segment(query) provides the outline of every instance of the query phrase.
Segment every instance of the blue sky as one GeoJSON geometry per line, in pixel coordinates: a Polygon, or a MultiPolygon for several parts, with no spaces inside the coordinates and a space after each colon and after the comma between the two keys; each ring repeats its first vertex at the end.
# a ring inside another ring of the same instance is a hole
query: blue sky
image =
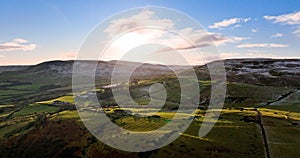
{"type": "Polygon", "coordinates": [[[192,17],[202,24],[208,32],[232,38],[233,42],[225,42],[217,46],[222,57],[227,58],[254,57],[291,58],[299,58],[300,43],[300,1],[288,1],[284,0],[272,1],[263,1],[259,0],[245,1],[228,0],[224,1],[219,0],[203,1],[154,0],[150,1],[133,0],[125,1],[118,0],[102,1],[88,1],[80,0],[76,1],[66,0],[53,0],[49,1],[35,0],[28,1],[16,0],[0,1],[0,65],[15,65],[34,64],[49,60],[64,60],[73,59],[87,35],[99,22],[108,17],[123,10],[147,5],[151,5],[172,8],[185,13],[192,17]]]}

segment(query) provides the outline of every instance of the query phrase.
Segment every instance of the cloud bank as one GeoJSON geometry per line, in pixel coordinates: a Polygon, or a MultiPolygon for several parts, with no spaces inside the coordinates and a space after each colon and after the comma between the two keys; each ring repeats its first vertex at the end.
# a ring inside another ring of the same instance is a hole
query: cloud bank
{"type": "Polygon", "coordinates": [[[244,44],[238,45],[235,47],[240,48],[253,48],[257,47],[264,48],[284,48],[289,46],[284,44],[268,43],[255,43],[253,44],[244,44]]]}
{"type": "Polygon", "coordinates": [[[289,25],[293,25],[300,24],[300,11],[296,12],[294,12],[289,14],[285,14],[277,16],[265,16],[263,17],[264,19],[273,21],[275,23],[280,23],[289,25]]]}
{"type": "Polygon", "coordinates": [[[36,44],[32,44],[28,43],[28,41],[24,39],[19,38],[17,39],[12,40],[14,41],[8,42],[7,42],[0,44],[0,51],[30,51],[36,49],[37,45],[36,44]]]}
{"type": "MultiPolygon", "coordinates": [[[[233,18],[231,19],[226,19],[220,22],[219,22],[212,24],[214,25],[208,26],[208,28],[213,29],[218,29],[228,27],[228,26],[240,23],[249,21],[250,20],[252,19],[250,18],[233,18]]],[[[239,27],[241,26],[239,25],[235,25],[234,27],[238,26],[239,27]]]]}
{"type": "Polygon", "coordinates": [[[273,23],[280,23],[286,25],[296,25],[297,27],[297,29],[291,33],[295,34],[295,35],[300,38],[300,11],[297,12],[295,12],[288,14],[284,14],[277,16],[264,16],[263,18],[270,21],[273,21],[273,23]]]}
{"type": "MultiPolygon", "coordinates": [[[[144,10],[137,14],[132,16],[119,18],[119,19],[112,20],[104,32],[107,33],[109,38],[116,37],[118,35],[132,29],[129,34],[128,31],[127,35],[135,38],[131,38],[132,42],[130,43],[136,43],[138,44],[147,42],[155,41],[159,41],[159,43],[168,45],[177,50],[191,49],[210,46],[213,45],[223,45],[227,43],[236,43],[249,38],[242,37],[237,37],[233,36],[231,37],[222,35],[218,33],[207,32],[202,29],[194,29],[189,27],[183,28],[179,30],[175,28],[175,22],[170,19],[163,19],[155,16],[155,12],[148,10],[144,10]],[[159,26],[165,29],[169,29],[172,31],[176,30],[178,34],[173,34],[164,32],[160,30],[142,29],[134,29],[137,28],[142,28],[145,26],[159,26]],[[183,37],[189,39],[193,44],[190,43],[184,40],[183,37]]],[[[245,22],[251,19],[249,18],[244,19],[242,18],[236,18],[228,22],[232,24],[239,22],[245,22]]],[[[123,42],[119,42],[123,40],[118,38],[119,46],[120,47],[123,45],[120,43],[126,43],[126,47],[131,44],[127,41],[123,42]]],[[[217,24],[223,26],[227,26],[226,21],[221,24],[217,24]]]]}
{"type": "Polygon", "coordinates": [[[271,36],[271,38],[283,37],[282,36],[284,35],[281,33],[277,33],[271,36]]]}

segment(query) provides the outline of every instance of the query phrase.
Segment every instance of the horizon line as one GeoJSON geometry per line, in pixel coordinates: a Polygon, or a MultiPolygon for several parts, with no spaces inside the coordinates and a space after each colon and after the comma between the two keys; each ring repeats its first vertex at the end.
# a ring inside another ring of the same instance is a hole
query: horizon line
{"type": "MultiPolygon", "coordinates": [[[[4,65],[0,65],[0,67],[17,66],[33,66],[38,65],[49,62],[62,62],[79,61],[88,61],[93,62],[91,61],[104,62],[112,62],[119,61],[135,63],[141,63],[143,62],[134,61],[116,60],[82,60],[70,59],[66,60],[60,59],[54,59],[52,60],[47,60],[39,62],[32,64],[18,64],[4,65]]],[[[217,60],[213,60],[208,62],[204,64],[194,64],[189,66],[196,66],[207,65],[205,64],[218,61],[233,60],[240,60],[253,59],[251,60],[257,59],[261,59],[278,60],[300,60],[300,57],[286,57],[278,58],[260,57],[256,57],[250,58],[252,57],[248,57],[242,58],[244,57],[241,57],[237,58],[226,58],[217,60]]],[[[163,64],[156,64],[144,62],[146,64],[161,65],[163,64]]],[[[186,66],[184,65],[176,65],[172,64],[172,65],[177,66],[186,66]]]]}

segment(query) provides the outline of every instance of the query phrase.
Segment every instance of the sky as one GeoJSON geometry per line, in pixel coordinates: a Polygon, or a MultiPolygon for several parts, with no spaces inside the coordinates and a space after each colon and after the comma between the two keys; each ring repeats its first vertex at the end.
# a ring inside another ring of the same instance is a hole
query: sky
{"type": "MultiPolygon", "coordinates": [[[[211,39],[215,39],[214,44],[218,51],[221,58],[258,58],[262,57],[271,58],[300,58],[300,1],[284,0],[263,0],[243,0],[239,1],[233,0],[228,0],[224,1],[220,0],[201,1],[195,0],[186,1],[180,0],[150,0],[152,1],[132,0],[125,1],[119,0],[101,1],[95,0],[90,1],[80,0],[76,1],[68,0],[33,0],[29,1],[17,0],[12,0],[8,1],[0,1],[0,65],[30,65],[52,60],[70,60],[75,58],[85,40],[91,31],[104,20],[121,11],[136,7],[149,6],[156,6],[165,7],[177,10],[186,14],[200,23],[211,39]]],[[[158,13],[154,13],[150,11],[143,11],[136,13],[136,17],[129,15],[126,20],[129,21],[137,17],[147,18],[148,21],[159,20],[158,24],[173,29],[177,26],[174,19],[168,19],[162,23],[158,13]]],[[[190,50],[190,46],[181,42],[176,36],[167,36],[171,39],[161,39],[166,34],[155,32],[151,35],[159,36],[162,43],[174,41],[173,45],[176,50],[190,50]]],[[[187,26],[177,30],[196,40],[203,39],[203,35],[197,29],[189,30],[187,26]]],[[[141,41],[137,34],[131,34],[120,39],[117,43],[129,49],[128,45],[125,41],[132,41],[133,37],[137,43],[141,41]]],[[[195,43],[200,46],[207,45],[206,41],[201,41],[201,43],[195,43]]],[[[106,32],[108,35],[112,32],[107,25],[106,32]]],[[[109,53],[113,54],[113,48],[109,53]]],[[[121,26],[116,24],[114,27],[121,26]]]]}

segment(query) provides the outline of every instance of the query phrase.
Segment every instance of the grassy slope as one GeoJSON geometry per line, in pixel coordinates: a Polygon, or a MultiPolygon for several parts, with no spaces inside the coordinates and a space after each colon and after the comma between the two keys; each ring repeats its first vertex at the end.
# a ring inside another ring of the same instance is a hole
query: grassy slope
{"type": "MultiPolygon", "coordinates": [[[[254,155],[257,157],[263,157],[264,153],[260,136],[260,133],[256,124],[254,123],[246,123],[240,120],[246,115],[256,115],[248,111],[232,110],[227,109],[223,111],[221,116],[222,118],[205,138],[199,139],[197,135],[201,124],[201,119],[192,123],[192,124],[184,134],[174,142],[163,148],[149,154],[153,157],[163,157],[167,155],[180,155],[188,157],[190,156],[195,157],[201,155],[200,157],[213,157],[217,156],[228,157],[250,157],[254,155]],[[238,142],[246,142],[241,144],[238,142]]],[[[41,128],[47,128],[54,127],[58,129],[64,129],[67,124],[72,124],[72,128],[78,128],[85,129],[81,123],[77,124],[72,122],[79,119],[76,111],[65,111],[52,115],[50,121],[50,125],[41,128]]],[[[13,115],[13,118],[19,118],[30,115],[43,112],[50,113],[55,112],[57,107],[50,107],[44,104],[57,100],[71,102],[73,101],[72,96],[65,96],[55,99],[38,103],[44,103],[28,106],[13,115]]],[[[146,126],[142,119],[138,124],[132,117],[124,118],[118,121],[125,122],[124,128],[130,129],[134,129],[139,131],[156,129],[166,123],[165,121],[153,122],[146,126]]],[[[256,89],[258,87],[246,84],[232,83],[228,88],[233,88],[237,91],[245,91],[242,93],[234,93],[229,95],[238,97],[243,96],[249,96],[252,90],[256,89]]],[[[97,141],[89,145],[86,149],[90,155],[96,154],[95,150],[103,148],[108,151],[116,151],[102,144],[101,142],[97,141]]],[[[271,93],[262,92],[249,97],[255,97],[264,93],[265,97],[261,97],[260,102],[275,98],[273,93],[279,94],[279,91],[285,90],[284,88],[270,87],[275,91],[271,93]]],[[[26,123],[17,125],[3,128],[1,130],[10,132],[26,125],[26,123]]],[[[83,141],[86,133],[73,143],[77,146],[76,150],[82,150],[86,144],[77,145],[80,144],[78,140],[83,141]]],[[[38,133],[42,138],[44,134],[48,134],[57,135],[52,133],[43,132],[38,129],[32,129],[31,132],[38,133]]],[[[62,153],[64,153],[71,148],[73,149],[74,145],[64,145],[59,148],[63,148],[62,153]]],[[[168,119],[172,118],[171,114],[164,113],[159,114],[168,119]]],[[[131,153],[121,152],[116,152],[124,156],[131,153]]],[[[16,134],[12,139],[19,138],[16,134]]],[[[29,137],[27,141],[34,138],[29,137]]]]}
{"type": "MultiPolygon", "coordinates": [[[[147,153],[140,153],[140,155],[148,155],[152,157],[179,156],[184,157],[251,157],[263,157],[262,143],[260,137],[256,124],[252,123],[245,123],[240,120],[245,115],[253,115],[252,112],[232,110],[225,110],[221,116],[222,118],[208,135],[203,138],[198,138],[198,133],[202,120],[201,118],[193,121],[191,125],[186,132],[175,141],[164,147],[153,152],[147,153]],[[239,142],[247,142],[242,144],[239,142]]],[[[57,155],[72,155],[83,156],[83,152],[87,156],[94,157],[99,154],[109,156],[116,154],[123,157],[125,156],[138,157],[138,153],[121,152],[105,145],[91,136],[80,121],[76,111],[65,111],[51,115],[46,125],[38,127],[28,131],[25,138],[17,135],[9,138],[10,141],[14,140],[16,142],[11,144],[14,145],[19,149],[31,148],[33,150],[24,150],[22,151],[24,155],[31,155],[34,157],[40,155],[46,155],[50,156],[57,155]],[[46,140],[53,145],[47,147],[47,151],[46,152],[42,145],[47,145],[46,140]],[[72,152],[67,151],[72,150],[72,152]]],[[[159,121],[147,126],[137,126],[133,127],[142,130],[149,130],[149,127],[161,126],[164,121],[159,121]]],[[[121,119],[129,124],[139,124],[139,122],[132,121],[125,119],[121,119]]],[[[160,113],[160,116],[169,118],[173,114],[167,113],[160,113]]],[[[10,153],[11,149],[10,149],[2,153],[10,153]]],[[[18,154],[14,153],[11,156],[18,154]]],[[[142,119],[140,123],[144,122],[142,119]]]]}
{"type": "Polygon", "coordinates": [[[50,104],[54,102],[55,101],[60,101],[65,102],[74,103],[74,98],[71,94],[70,96],[64,96],[49,100],[45,101],[38,102],[38,103],[43,104],[50,104]]]}
{"type": "Polygon", "coordinates": [[[43,113],[51,113],[55,112],[59,110],[59,107],[55,107],[42,104],[32,104],[30,105],[25,107],[21,110],[15,113],[14,113],[12,117],[24,116],[29,115],[43,113]]]}
{"type": "MultiPolygon", "coordinates": [[[[0,149],[1,152],[8,157],[18,156],[20,154],[35,156],[47,155],[50,156],[70,156],[72,155],[92,157],[99,155],[103,157],[125,156],[132,157],[146,156],[155,157],[168,157],[172,156],[191,157],[263,157],[264,153],[260,136],[260,131],[255,123],[247,123],[240,120],[245,116],[254,116],[255,113],[248,111],[239,111],[232,109],[228,109],[223,111],[221,118],[211,132],[204,138],[199,139],[197,135],[201,124],[202,118],[195,120],[185,133],[172,143],[156,151],[142,154],[122,152],[109,147],[98,141],[91,135],[80,121],[76,111],[64,111],[50,115],[46,125],[39,125],[23,130],[30,122],[35,122],[37,113],[52,113],[57,111],[59,107],[52,107],[45,105],[57,100],[68,102],[74,102],[72,96],[54,96],[39,104],[30,105],[15,113],[6,122],[1,122],[0,127],[1,138],[6,140],[0,149]],[[3,136],[8,133],[13,133],[8,137],[3,136]]],[[[299,155],[296,147],[299,145],[298,126],[291,126],[289,121],[285,120],[284,115],[289,112],[289,117],[295,120],[300,119],[299,112],[298,103],[287,103],[263,109],[264,121],[270,142],[271,152],[275,155],[284,156],[288,151],[291,156],[299,155]]],[[[70,90],[69,78],[55,76],[55,72],[50,72],[44,76],[42,72],[31,71],[27,73],[8,72],[0,76],[0,83],[5,85],[9,81],[16,81],[31,82],[31,84],[17,85],[8,86],[9,90],[0,90],[0,99],[36,97],[36,94],[47,92],[52,90],[56,92],[61,90],[66,95],[66,91],[70,90]],[[54,89],[40,90],[40,87],[50,85],[58,85],[62,86],[54,89]]],[[[291,90],[290,88],[271,86],[260,86],[234,82],[235,83],[228,83],[228,96],[233,97],[249,97],[244,102],[238,103],[226,103],[224,107],[253,107],[269,101],[275,100],[278,96],[291,90]]],[[[137,96],[136,101],[142,104],[146,104],[149,99],[141,97],[141,93],[138,88],[146,86],[158,81],[163,82],[170,82],[168,89],[168,103],[171,106],[177,106],[178,98],[178,92],[173,89],[180,89],[177,83],[171,79],[159,79],[156,81],[150,80],[140,81],[136,88],[131,91],[133,96],[137,96]]],[[[154,129],[161,126],[167,122],[164,121],[152,122],[145,127],[145,120],[140,120],[141,122],[134,121],[131,117],[116,121],[125,122],[124,128],[139,130],[141,131],[154,129]]],[[[209,96],[209,90],[210,82],[206,81],[200,81],[201,96],[209,96]]],[[[161,113],[161,116],[169,119],[171,114],[161,113]]]]}
{"type": "Polygon", "coordinates": [[[275,103],[259,110],[263,113],[263,123],[265,127],[267,133],[267,137],[270,149],[271,155],[273,157],[297,157],[300,153],[299,149],[300,135],[299,136],[300,130],[300,103],[298,99],[300,95],[300,93],[296,93],[290,96],[283,100],[275,103]]]}

